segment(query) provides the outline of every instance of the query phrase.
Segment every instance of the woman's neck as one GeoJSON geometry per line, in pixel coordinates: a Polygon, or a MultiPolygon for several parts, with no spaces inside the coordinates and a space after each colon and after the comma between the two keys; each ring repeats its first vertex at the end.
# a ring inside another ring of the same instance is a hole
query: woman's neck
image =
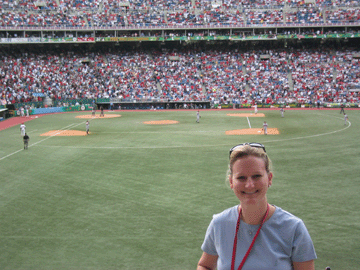
{"type": "MultiPolygon", "coordinates": [[[[261,224],[262,221],[267,211],[267,207],[268,203],[266,202],[259,205],[241,205],[241,219],[246,223],[252,225],[256,225],[261,224]]],[[[269,214],[268,216],[267,220],[269,218],[269,214]]]]}

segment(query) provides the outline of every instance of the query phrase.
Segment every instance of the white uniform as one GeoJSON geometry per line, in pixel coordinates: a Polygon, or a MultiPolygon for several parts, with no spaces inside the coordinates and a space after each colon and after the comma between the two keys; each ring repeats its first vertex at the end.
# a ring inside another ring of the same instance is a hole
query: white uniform
{"type": "Polygon", "coordinates": [[[254,112],[256,115],[258,111],[257,106],[258,105],[254,105],[254,112]]]}
{"type": "Polygon", "coordinates": [[[89,121],[86,121],[86,132],[88,135],[89,131],[89,121]]]}
{"type": "Polygon", "coordinates": [[[198,110],[197,114],[197,118],[196,122],[199,123],[200,118],[200,114],[198,110]]]}
{"type": "Polygon", "coordinates": [[[267,135],[267,131],[268,125],[265,121],[263,124],[263,126],[264,134],[267,135]]]}
{"type": "Polygon", "coordinates": [[[284,109],[282,108],[280,109],[281,117],[284,117],[284,109]]]}
{"type": "Polygon", "coordinates": [[[344,114],[344,121],[345,121],[344,125],[346,125],[347,124],[348,118],[347,114],[344,114]]]}
{"type": "Polygon", "coordinates": [[[20,125],[21,136],[25,136],[26,126],[23,124],[20,125]]]}

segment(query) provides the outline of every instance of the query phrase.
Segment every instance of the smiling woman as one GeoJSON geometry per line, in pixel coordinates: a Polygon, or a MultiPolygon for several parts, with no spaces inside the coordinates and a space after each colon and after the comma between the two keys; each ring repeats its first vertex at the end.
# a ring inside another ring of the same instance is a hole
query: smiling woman
{"type": "Polygon", "coordinates": [[[314,262],[316,255],[311,238],[302,220],[274,205],[268,204],[266,193],[272,183],[273,177],[271,170],[271,162],[262,143],[245,143],[232,148],[230,152],[229,171],[228,170],[230,187],[241,203],[213,216],[207,231],[202,246],[203,253],[198,264],[197,270],[208,269],[243,269],[256,269],[315,270],[314,262]],[[231,260],[228,254],[232,254],[231,260]]]}
{"type": "MultiPolygon", "coordinates": [[[[272,173],[268,171],[264,165],[264,161],[262,158],[251,155],[243,158],[236,159],[232,167],[232,173],[229,178],[230,186],[241,203],[244,221],[250,224],[258,224],[260,215],[255,215],[247,217],[247,212],[251,213],[251,208],[256,207],[256,209],[266,208],[267,204],[266,195],[267,189],[272,185],[272,173]]],[[[274,210],[274,206],[270,209],[274,210]]]]}

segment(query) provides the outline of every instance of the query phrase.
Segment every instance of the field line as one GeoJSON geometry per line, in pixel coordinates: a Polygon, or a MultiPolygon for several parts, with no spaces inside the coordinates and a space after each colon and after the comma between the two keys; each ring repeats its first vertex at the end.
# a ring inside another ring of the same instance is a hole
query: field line
{"type": "MultiPolygon", "coordinates": [[[[71,146],[70,148],[86,149],[166,149],[187,148],[196,148],[226,146],[232,146],[228,144],[219,144],[213,145],[215,144],[211,145],[190,145],[186,146],[182,145],[178,146],[117,146],[83,146],[79,147],[75,146],[71,146]]],[[[351,127],[351,123],[352,122],[348,121],[349,124],[345,127],[341,129],[329,132],[324,133],[305,136],[286,139],[273,140],[263,141],[265,143],[278,142],[296,140],[306,139],[311,138],[329,135],[343,131],[351,127]]],[[[52,145],[54,146],[42,146],[40,147],[44,147],[55,148],[60,147],[64,148],[64,146],[56,146],[52,145]]]]}
{"type": "Polygon", "coordinates": [[[300,137],[291,138],[287,139],[274,140],[268,141],[264,141],[267,142],[279,142],[286,141],[297,140],[311,138],[323,136],[332,134],[343,131],[351,127],[351,123],[352,122],[348,121],[349,125],[341,129],[325,133],[319,134],[311,135],[300,137]]]}
{"type": "MultiPolygon", "coordinates": [[[[67,128],[76,126],[81,124],[83,123],[77,124],[79,123],[75,123],[71,124],[61,129],[58,133],[55,134],[37,142],[30,145],[28,146],[31,147],[40,143],[54,136],[56,136],[56,135],[61,133],[62,132],[61,130],[65,130],[67,128]]],[[[25,149],[21,149],[19,150],[18,150],[12,153],[0,158],[0,161],[5,159],[6,158],[7,158],[16,154],[24,150],[25,149]]]]}
{"type": "MultiPolygon", "coordinates": [[[[230,146],[227,144],[218,144],[216,145],[199,145],[193,146],[195,145],[187,146],[182,145],[180,146],[145,146],[141,147],[137,146],[122,146],[116,147],[112,146],[106,147],[102,146],[80,147],[72,146],[69,148],[90,149],[162,149],[166,148],[168,149],[175,148],[173,149],[180,148],[195,148],[220,146],[230,146]]],[[[264,141],[264,143],[278,142],[305,139],[317,137],[324,136],[340,132],[345,130],[351,127],[351,123],[352,122],[348,121],[349,124],[345,127],[341,129],[325,133],[311,135],[299,137],[284,139],[264,141]]],[[[52,137],[58,135],[56,134],[48,137],[29,146],[34,146],[52,137]]],[[[0,157],[0,161],[17,153],[23,150],[22,149],[1,158],[0,157]]],[[[84,124],[82,123],[74,123],[70,125],[63,128],[62,130],[69,127],[73,127],[84,124]]],[[[43,147],[47,147],[52,148],[63,147],[65,146],[40,146],[43,147]]],[[[140,133],[147,133],[145,132],[138,132],[140,133]]]]}
{"type": "Polygon", "coordinates": [[[247,119],[249,126],[250,130],[251,128],[251,126],[250,121],[248,116],[247,118],[247,119]]]}
{"type": "Polygon", "coordinates": [[[6,158],[18,153],[19,152],[24,150],[25,149],[21,149],[19,150],[14,152],[10,154],[8,154],[8,155],[1,158],[0,157],[0,161],[6,158]]]}
{"type": "MultiPolygon", "coordinates": [[[[96,132],[96,134],[164,134],[164,131],[127,131],[105,132],[99,131],[101,132],[96,132]]],[[[179,134],[183,133],[187,134],[204,133],[219,133],[223,134],[225,132],[223,131],[205,130],[195,130],[191,131],[187,130],[179,130],[177,131],[166,131],[167,134],[179,134]]]]}

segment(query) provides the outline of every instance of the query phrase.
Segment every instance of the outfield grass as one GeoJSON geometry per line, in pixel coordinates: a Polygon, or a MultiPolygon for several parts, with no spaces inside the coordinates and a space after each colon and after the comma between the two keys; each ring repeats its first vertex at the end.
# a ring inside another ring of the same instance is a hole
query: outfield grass
{"type": "Polygon", "coordinates": [[[358,133],[360,121],[360,111],[347,111],[351,125],[344,125],[344,121],[338,110],[287,110],[283,119],[278,111],[259,110],[266,118],[249,118],[252,128],[261,128],[264,120],[268,122],[270,128],[277,127],[281,135],[225,135],[226,130],[249,128],[249,123],[246,118],[226,116],[227,113],[242,113],[251,111],[202,110],[200,124],[196,123],[196,111],[184,111],[120,111],[113,114],[121,114],[121,118],[97,119],[90,120],[90,135],[74,137],[40,137],[46,131],[68,129],[85,131],[85,120],[74,116],[91,113],[72,113],[47,115],[26,123],[27,131],[31,138],[28,151],[24,151],[18,125],[0,132],[0,269],[195,269],[202,252],[200,248],[207,227],[213,214],[239,203],[225,183],[229,148],[238,143],[253,141],[265,143],[268,154],[273,162],[274,176],[273,185],[268,194],[269,202],[289,211],[303,219],[313,239],[318,257],[315,269],[324,269],[328,264],[333,269],[356,270],[360,266],[359,248],[360,217],[358,207],[360,189],[358,171],[360,160],[358,133]],[[142,122],[152,120],[177,120],[179,124],[169,125],[146,125],[142,122]]]}

